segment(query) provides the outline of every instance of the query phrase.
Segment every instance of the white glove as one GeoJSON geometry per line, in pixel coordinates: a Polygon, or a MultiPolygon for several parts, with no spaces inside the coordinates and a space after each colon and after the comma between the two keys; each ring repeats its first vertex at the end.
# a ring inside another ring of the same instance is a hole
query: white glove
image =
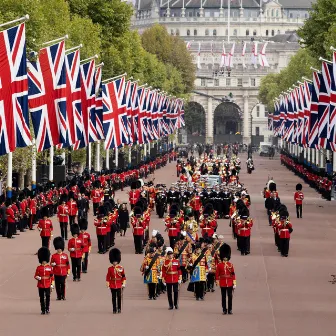
{"type": "Polygon", "coordinates": [[[56,263],[54,262],[50,264],[52,265],[50,266],[56,266],[56,263]]]}
{"type": "Polygon", "coordinates": [[[123,284],[122,287],[123,288],[125,288],[127,286],[123,284]]]}
{"type": "Polygon", "coordinates": [[[34,277],[38,280],[39,280],[43,279],[39,276],[34,277]]]}
{"type": "Polygon", "coordinates": [[[178,280],[178,284],[181,284],[182,282],[182,280],[178,280]]]}
{"type": "Polygon", "coordinates": [[[53,289],[54,289],[54,286],[52,284],[50,288],[53,289]]]}
{"type": "Polygon", "coordinates": [[[149,266],[146,266],[145,269],[149,269],[149,266]]]}
{"type": "Polygon", "coordinates": [[[43,230],[40,228],[37,229],[41,232],[43,230]]]}
{"type": "Polygon", "coordinates": [[[194,265],[190,263],[189,266],[193,266],[194,265]]]}
{"type": "Polygon", "coordinates": [[[72,252],[75,251],[75,248],[70,248],[71,253],[72,252]]]}
{"type": "Polygon", "coordinates": [[[209,267],[208,272],[211,272],[211,268],[210,269],[209,267]]]}
{"type": "Polygon", "coordinates": [[[236,285],[233,285],[233,289],[236,289],[236,285]]]}

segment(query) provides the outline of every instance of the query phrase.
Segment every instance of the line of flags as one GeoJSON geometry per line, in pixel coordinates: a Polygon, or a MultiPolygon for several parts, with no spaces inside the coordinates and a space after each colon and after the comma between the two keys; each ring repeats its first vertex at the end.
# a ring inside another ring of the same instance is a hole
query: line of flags
{"type": "Polygon", "coordinates": [[[71,147],[76,150],[85,147],[91,142],[104,141],[105,149],[117,148],[127,145],[143,144],[171,134],[177,129],[184,126],[184,105],[182,99],[168,96],[158,90],[148,88],[126,79],[126,74],[107,81],[102,81],[102,64],[96,65],[96,56],[81,61],[79,46],[66,51],[65,46],[65,37],[54,41],[51,45],[41,48],[34,61],[27,60],[26,49],[25,22],[0,32],[0,156],[12,152],[18,147],[25,147],[33,144],[29,124],[31,119],[33,126],[37,151],[42,151],[51,147],[64,148],[71,147]]]}
{"type": "Polygon", "coordinates": [[[326,149],[336,151],[336,54],[334,51],[332,63],[323,59],[321,70],[313,69],[313,76],[312,80],[304,78],[303,82],[299,82],[286,92],[284,92],[275,100],[274,107],[274,113],[268,115],[268,121],[269,129],[273,131],[274,135],[292,144],[297,144],[302,147],[320,149],[326,149]]]}
{"type": "MultiPolygon", "coordinates": [[[[251,58],[251,62],[256,68],[258,63],[262,67],[269,67],[269,65],[266,54],[266,49],[268,42],[263,43],[258,52],[258,47],[259,41],[252,41],[251,58]]],[[[222,50],[219,65],[222,68],[226,67],[229,68],[233,68],[234,62],[235,50],[236,44],[235,42],[231,44],[230,52],[226,53],[225,44],[223,40],[222,46],[222,50]]],[[[201,42],[198,42],[198,50],[196,58],[197,69],[201,69],[201,42]]],[[[243,67],[245,68],[246,66],[244,58],[246,53],[247,42],[243,42],[242,52],[241,55],[243,58],[243,67]]],[[[215,46],[213,42],[211,42],[211,50],[210,50],[212,58],[212,62],[214,65],[214,55],[220,51],[215,51],[215,46]]],[[[191,49],[192,41],[188,41],[186,44],[187,49],[189,50],[191,49]]]]}

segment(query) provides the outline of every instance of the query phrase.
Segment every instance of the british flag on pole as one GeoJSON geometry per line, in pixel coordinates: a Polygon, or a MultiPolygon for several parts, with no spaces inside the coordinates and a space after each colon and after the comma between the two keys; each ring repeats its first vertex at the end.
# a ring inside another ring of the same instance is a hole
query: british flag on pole
{"type": "Polygon", "coordinates": [[[148,89],[146,93],[146,117],[147,135],[147,140],[150,141],[154,140],[155,139],[153,134],[152,125],[152,111],[151,109],[153,100],[153,96],[155,92],[148,89]]]}
{"type": "Polygon", "coordinates": [[[148,142],[147,125],[147,118],[146,114],[147,102],[147,93],[148,89],[144,88],[139,88],[138,90],[139,104],[139,143],[141,144],[146,143],[148,142]]]}
{"type": "Polygon", "coordinates": [[[132,129],[132,135],[134,144],[139,144],[139,138],[140,140],[139,133],[139,102],[138,89],[137,82],[133,83],[131,102],[132,100],[132,121],[131,125],[132,129]]]}
{"type": "Polygon", "coordinates": [[[313,81],[311,97],[310,119],[309,122],[309,147],[312,148],[318,148],[318,122],[319,118],[318,117],[318,100],[320,87],[320,83],[322,78],[322,74],[318,72],[314,71],[313,74],[313,81]]]}
{"type": "Polygon", "coordinates": [[[318,144],[320,149],[328,147],[328,136],[329,122],[330,100],[331,78],[333,72],[332,65],[322,61],[322,74],[321,78],[319,95],[318,104],[318,139],[319,137],[318,144]]]}
{"type": "Polygon", "coordinates": [[[96,100],[96,104],[94,122],[98,140],[104,139],[103,122],[103,108],[102,87],[102,68],[103,64],[101,64],[96,68],[95,77],[95,86],[96,100]]]}
{"type": "Polygon", "coordinates": [[[71,146],[81,139],[83,130],[83,122],[81,104],[81,87],[80,64],[80,51],[79,49],[66,55],[67,83],[66,91],[67,93],[66,97],[67,103],[67,114],[69,122],[68,135],[68,141],[67,146],[71,146]]]}
{"type": "Polygon", "coordinates": [[[65,56],[65,42],[62,41],[51,46],[40,49],[37,62],[30,62],[28,75],[29,81],[29,106],[33,123],[36,141],[36,147],[39,152],[50,147],[61,143],[66,145],[68,124],[66,105],[66,79],[65,56]]]}
{"type": "Polygon", "coordinates": [[[23,23],[15,27],[0,32],[0,155],[6,154],[15,150],[16,147],[25,147],[31,144],[31,137],[29,127],[28,102],[28,88],[25,33],[25,24],[23,23]]]}
{"type": "Polygon", "coordinates": [[[303,139],[302,137],[304,147],[308,147],[309,145],[309,129],[310,125],[309,124],[310,120],[311,106],[311,101],[312,83],[305,81],[304,84],[304,97],[303,101],[304,105],[304,114],[303,135],[303,139]]]}
{"type": "Polygon", "coordinates": [[[331,80],[330,106],[329,123],[328,137],[331,149],[336,152],[336,77],[336,54],[334,51],[333,56],[333,70],[331,80]]]}

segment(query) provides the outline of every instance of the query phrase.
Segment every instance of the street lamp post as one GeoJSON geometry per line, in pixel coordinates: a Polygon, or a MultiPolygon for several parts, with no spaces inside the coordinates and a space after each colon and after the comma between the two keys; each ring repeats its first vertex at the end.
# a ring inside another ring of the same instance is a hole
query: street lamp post
{"type": "Polygon", "coordinates": [[[255,107],[259,105],[259,101],[251,108],[250,115],[251,119],[250,126],[250,131],[251,139],[250,143],[251,149],[252,151],[252,134],[253,118],[253,114],[252,114],[255,107]]]}

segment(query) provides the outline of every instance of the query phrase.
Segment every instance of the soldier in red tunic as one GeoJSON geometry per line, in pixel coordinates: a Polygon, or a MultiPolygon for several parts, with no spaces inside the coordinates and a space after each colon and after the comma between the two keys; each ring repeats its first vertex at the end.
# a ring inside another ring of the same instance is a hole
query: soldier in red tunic
{"type": "Polygon", "coordinates": [[[107,234],[108,230],[107,225],[108,218],[106,216],[106,209],[104,206],[100,206],[98,210],[99,214],[97,215],[97,219],[94,220],[94,224],[96,227],[96,231],[98,243],[98,254],[102,254],[106,253],[107,245],[107,234]]]}
{"type": "Polygon", "coordinates": [[[38,258],[40,265],[36,269],[34,277],[37,281],[37,285],[40,299],[41,311],[41,315],[49,314],[50,308],[50,295],[53,288],[53,283],[54,279],[53,270],[49,263],[50,257],[50,253],[49,249],[45,247],[41,247],[38,251],[37,256],[38,254],[38,258]]]}
{"type": "Polygon", "coordinates": [[[216,272],[216,283],[221,289],[223,315],[229,314],[232,314],[232,304],[233,292],[236,287],[236,278],[233,264],[229,261],[231,257],[231,250],[230,246],[224,243],[220,248],[220,256],[221,262],[217,265],[216,272]],[[227,307],[226,296],[228,296],[228,305],[227,307]]]}
{"type": "Polygon", "coordinates": [[[303,192],[302,191],[302,183],[301,185],[300,183],[296,185],[296,191],[294,195],[294,199],[296,206],[297,219],[298,218],[302,218],[302,207],[304,196],[303,192]]]}
{"type": "Polygon", "coordinates": [[[114,248],[110,250],[109,257],[110,263],[113,265],[108,268],[108,271],[106,277],[106,285],[108,289],[109,287],[112,295],[113,314],[121,313],[122,301],[122,292],[126,285],[126,278],[124,268],[120,265],[121,259],[121,254],[120,249],[114,248]]]}
{"type": "Polygon", "coordinates": [[[53,244],[56,251],[51,258],[51,265],[53,268],[53,272],[55,280],[55,285],[57,297],[57,300],[66,300],[65,295],[66,277],[70,274],[70,270],[69,257],[64,251],[65,246],[63,237],[57,237],[53,239],[53,244]]]}
{"type": "Polygon", "coordinates": [[[71,233],[73,237],[69,240],[68,245],[68,249],[70,253],[72,268],[73,277],[73,281],[80,281],[81,279],[81,264],[83,253],[84,244],[82,239],[78,237],[80,232],[78,224],[75,224],[71,226],[71,233]]]}
{"type": "Polygon", "coordinates": [[[179,286],[182,281],[182,274],[179,260],[174,258],[174,253],[172,247],[167,247],[166,250],[167,256],[162,266],[162,283],[166,284],[169,307],[169,310],[172,310],[173,308],[178,309],[178,302],[179,286]],[[172,292],[174,292],[174,299],[173,301],[172,292]]]}
{"type": "Polygon", "coordinates": [[[91,251],[91,239],[90,234],[86,231],[88,227],[88,223],[87,219],[83,218],[82,217],[79,221],[80,233],[79,238],[82,239],[84,247],[83,248],[83,254],[82,265],[82,271],[83,273],[87,273],[88,263],[88,257],[91,251]]]}
{"type": "Polygon", "coordinates": [[[74,200],[74,193],[71,191],[69,194],[69,200],[67,203],[69,214],[69,220],[70,226],[74,224],[75,223],[75,219],[78,213],[77,201],[74,200]]]}
{"type": "Polygon", "coordinates": [[[58,206],[57,210],[57,214],[60,224],[61,233],[62,239],[63,237],[66,241],[68,238],[68,229],[69,213],[69,209],[67,205],[66,206],[67,197],[66,195],[62,195],[60,200],[61,204],[58,206]]]}
{"type": "Polygon", "coordinates": [[[144,230],[145,226],[144,219],[142,216],[143,212],[141,207],[136,206],[133,210],[134,214],[131,217],[131,224],[133,228],[134,243],[135,249],[135,254],[142,254],[143,246],[144,230]]]}
{"type": "Polygon", "coordinates": [[[40,234],[42,242],[42,247],[46,247],[49,248],[50,239],[52,235],[53,227],[52,222],[48,217],[48,211],[47,207],[44,207],[42,210],[42,216],[43,218],[39,220],[38,225],[37,227],[40,232],[40,234]]]}
{"type": "Polygon", "coordinates": [[[280,218],[280,222],[277,226],[279,237],[279,247],[282,257],[288,257],[289,245],[290,237],[293,230],[292,224],[290,222],[289,218],[289,214],[287,210],[283,209],[283,210],[279,211],[280,218]]]}

